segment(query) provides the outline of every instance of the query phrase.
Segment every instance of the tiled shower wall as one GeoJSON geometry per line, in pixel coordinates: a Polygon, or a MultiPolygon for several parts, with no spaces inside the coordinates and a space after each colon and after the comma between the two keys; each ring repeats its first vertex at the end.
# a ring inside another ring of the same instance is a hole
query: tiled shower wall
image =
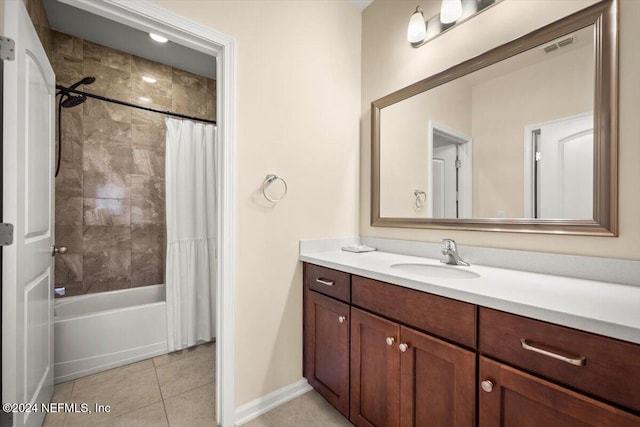
{"type": "MultiPolygon", "coordinates": [[[[165,116],[88,98],[84,105],[62,110],[62,161],[60,173],[56,180],[56,245],[68,247],[68,253],[56,257],[56,287],[65,286],[67,296],[164,283],[164,273],[166,240],[164,163],[165,159],[165,116]]],[[[95,76],[95,83],[78,88],[88,92],[151,107],[215,120],[216,81],[115,50],[52,30],[51,43],[52,63],[58,83],[67,86],[87,76],[95,76]],[[158,80],[153,84],[143,82],[142,76],[149,76],[158,80]]]]}
{"type": "Polygon", "coordinates": [[[51,43],[51,34],[49,22],[42,0],[22,0],[25,6],[40,40],[48,56],[50,55],[51,43]]]}

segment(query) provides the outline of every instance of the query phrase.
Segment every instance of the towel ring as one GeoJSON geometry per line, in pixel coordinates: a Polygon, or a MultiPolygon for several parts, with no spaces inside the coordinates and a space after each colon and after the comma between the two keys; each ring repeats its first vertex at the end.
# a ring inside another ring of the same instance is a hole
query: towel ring
{"type": "Polygon", "coordinates": [[[270,174],[266,176],[265,180],[262,185],[262,191],[263,195],[269,202],[276,203],[280,202],[287,194],[288,188],[286,181],[282,178],[274,174],[270,174]],[[284,192],[280,198],[272,198],[268,196],[266,190],[269,185],[278,180],[281,181],[284,186],[284,192]]]}
{"type": "Polygon", "coordinates": [[[414,189],[415,201],[415,206],[418,210],[419,209],[423,208],[425,204],[427,199],[427,195],[424,191],[416,189],[415,191],[414,189]]]}

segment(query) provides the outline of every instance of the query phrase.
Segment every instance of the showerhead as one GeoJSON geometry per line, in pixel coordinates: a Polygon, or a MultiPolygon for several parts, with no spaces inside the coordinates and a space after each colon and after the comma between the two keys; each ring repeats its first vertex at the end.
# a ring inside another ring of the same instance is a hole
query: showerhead
{"type": "Polygon", "coordinates": [[[83,103],[87,100],[87,97],[83,95],[67,95],[67,98],[62,101],[61,103],[62,107],[67,108],[71,108],[79,105],[83,103]]]}
{"type": "Polygon", "coordinates": [[[88,76],[73,84],[67,88],[61,87],[61,90],[57,93],[62,95],[60,102],[62,107],[67,108],[71,108],[79,105],[83,103],[87,100],[87,97],[81,94],[77,95],[74,95],[68,92],[69,90],[74,91],[79,85],[87,85],[91,84],[95,82],[96,78],[91,76],[88,76]]]}
{"type": "Polygon", "coordinates": [[[78,86],[83,85],[87,85],[91,84],[95,82],[96,78],[91,76],[87,76],[89,77],[85,77],[79,81],[70,86],[69,89],[73,90],[77,88],[78,86]]]}

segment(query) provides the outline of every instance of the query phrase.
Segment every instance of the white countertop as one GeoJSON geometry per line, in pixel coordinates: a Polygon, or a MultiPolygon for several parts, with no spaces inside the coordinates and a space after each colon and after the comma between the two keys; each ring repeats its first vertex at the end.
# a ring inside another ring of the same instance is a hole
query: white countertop
{"type": "Polygon", "coordinates": [[[419,263],[443,266],[439,260],[384,252],[354,253],[337,250],[310,252],[302,250],[299,259],[306,262],[393,284],[549,322],[640,344],[640,287],[588,280],[475,265],[468,267],[450,267],[470,270],[480,275],[479,278],[466,279],[434,278],[402,272],[389,266],[400,263],[419,263]]]}

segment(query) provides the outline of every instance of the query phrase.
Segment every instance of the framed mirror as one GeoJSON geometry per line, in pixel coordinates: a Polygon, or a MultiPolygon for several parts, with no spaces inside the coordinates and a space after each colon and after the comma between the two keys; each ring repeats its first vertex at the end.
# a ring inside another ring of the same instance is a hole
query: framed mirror
{"type": "Polygon", "coordinates": [[[481,230],[616,236],[617,232],[617,72],[617,0],[605,0],[522,37],[372,102],[372,226],[481,230]]]}

